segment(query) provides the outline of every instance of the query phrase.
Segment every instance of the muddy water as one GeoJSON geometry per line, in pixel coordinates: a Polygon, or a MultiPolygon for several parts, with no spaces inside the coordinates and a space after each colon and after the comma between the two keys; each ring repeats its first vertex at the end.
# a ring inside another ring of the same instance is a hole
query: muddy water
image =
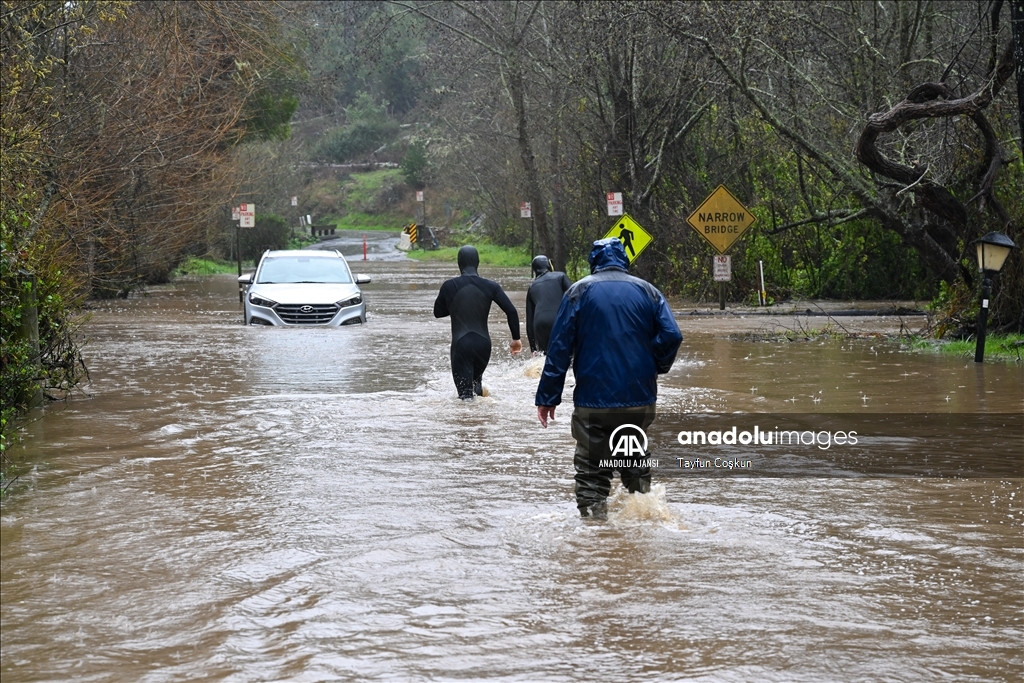
{"type": "MultiPolygon", "coordinates": [[[[547,431],[537,425],[533,406],[536,360],[511,358],[499,347],[509,336],[497,314],[491,321],[496,350],[484,382],[491,395],[466,405],[455,399],[447,357],[448,323],[429,316],[436,289],[453,267],[401,261],[388,244],[370,236],[370,261],[362,264],[360,237],[342,240],[357,272],[367,272],[368,325],[331,330],[243,328],[232,277],[185,280],[135,299],[102,305],[92,315],[86,356],[92,378],[86,394],[47,409],[25,428],[13,454],[27,469],[2,509],[2,676],[4,681],[306,681],[387,679],[818,681],[1021,680],[1023,631],[1021,479],[664,479],[642,500],[615,496],[608,524],[584,525],[574,510],[567,404],[547,431]]],[[[1014,412],[1024,405],[1022,368],[911,354],[878,340],[763,344],[728,341],[727,333],[795,322],[685,315],[677,306],[686,339],[677,365],[662,383],[660,406],[667,412],[1014,412]]],[[[522,309],[526,273],[483,270],[503,283],[522,309]]],[[[899,320],[843,323],[898,328],[899,320]]]]}

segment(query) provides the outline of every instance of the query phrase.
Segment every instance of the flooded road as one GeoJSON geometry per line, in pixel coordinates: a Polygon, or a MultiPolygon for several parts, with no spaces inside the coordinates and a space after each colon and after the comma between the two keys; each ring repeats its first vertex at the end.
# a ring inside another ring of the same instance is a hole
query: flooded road
{"type": "MultiPolygon", "coordinates": [[[[2,634],[2,681],[301,681],[366,680],[1019,681],[1024,667],[1024,558],[1022,480],[1017,477],[944,478],[796,477],[771,479],[658,477],[651,496],[614,498],[607,524],[586,524],[578,518],[573,495],[569,392],[551,428],[540,429],[532,406],[539,361],[507,355],[508,330],[495,307],[490,324],[495,350],[483,383],[491,395],[466,404],[456,399],[448,362],[449,322],[430,316],[439,285],[455,267],[404,260],[383,237],[370,235],[370,262],[361,262],[362,239],[351,235],[339,240],[354,269],[374,278],[364,288],[369,324],[338,329],[289,330],[243,326],[233,276],[187,279],[130,300],[105,303],[92,313],[85,356],[92,378],[86,394],[49,407],[24,429],[12,455],[26,470],[2,508],[2,634]]],[[[685,339],[675,368],[660,382],[659,413],[949,413],[1020,413],[1024,407],[1024,369],[909,353],[881,340],[762,343],[730,341],[727,334],[794,322],[694,316],[674,305],[685,339]]],[[[483,269],[481,275],[499,280],[522,312],[528,271],[483,269]]],[[[899,319],[842,322],[898,330],[899,319]]]]}

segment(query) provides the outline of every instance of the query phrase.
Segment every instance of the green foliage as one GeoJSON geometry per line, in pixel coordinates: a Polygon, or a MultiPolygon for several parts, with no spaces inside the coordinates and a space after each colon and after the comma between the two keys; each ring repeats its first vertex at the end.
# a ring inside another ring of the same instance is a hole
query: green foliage
{"type": "Polygon", "coordinates": [[[352,212],[332,221],[339,230],[400,231],[409,221],[402,221],[400,217],[357,212],[352,212]]]}
{"type": "Polygon", "coordinates": [[[426,154],[426,146],[421,142],[414,142],[409,147],[401,163],[401,170],[406,183],[410,186],[416,189],[423,189],[425,182],[425,175],[428,168],[428,162],[426,154]]]}
{"type": "Polygon", "coordinates": [[[423,20],[417,14],[385,3],[364,2],[360,3],[310,3],[307,10],[311,15],[311,29],[304,33],[307,41],[307,61],[314,78],[331,83],[331,89],[320,94],[330,108],[344,107],[355,101],[362,92],[369,93],[376,101],[387,101],[393,114],[401,115],[413,110],[420,98],[420,93],[430,88],[430,80],[423,72],[420,62],[425,40],[431,39],[423,30],[423,20]]]}
{"type": "Polygon", "coordinates": [[[943,282],[939,284],[937,293],[928,306],[936,315],[935,334],[936,338],[943,338],[949,336],[966,337],[974,333],[979,303],[976,290],[961,281],[951,285],[943,282]]]}
{"type": "Polygon", "coordinates": [[[363,173],[352,174],[345,184],[347,199],[354,204],[368,206],[374,204],[379,193],[390,185],[396,182],[400,171],[396,169],[384,169],[363,173]]]}
{"type": "Polygon", "coordinates": [[[766,286],[776,294],[788,297],[850,299],[925,299],[929,297],[936,283],[929,277],[914,250],[903,244],[896,235],[869,221],[852,221],[839,225],[810,224],[793,229],[782,235],[771,235],[769,231],[755,226],[737,250],[742,254],[742,263],[756,274],[757,260],[764,260],[766,286]]]}
{"type": "Polygon", "coordinates": [[[304,235],[298,236],[293,234],[288,243],[287,248],[293,250],[298,249],[302,249],[313,244],[316,244],[319,240],[309,235],[304,235]]]}
{"type": "Polygon", "coordinates": [[[378,106],[367,93],[360,93],[355,102],[346,109],[347,122],[345,126],[330,133],[325,140],[318,145],[315,153],[318,158],[328,162],[343,163],[365,159],[376,150],[396,137],[399,130],[398,124],[388,119],[386,101],[378,106]]]}
{"type": "MultiPolygon", "coordinates": [[[[527,247],[523,246],[515,247],[507,247],[481,242],[477,239],[469,241],[478,249],[481,265],[500,267],[528,267],[532,259],[527,247]]],[[[414,250],[407,253],[411,258],[424,261],[443,261],[456,263],[458,251],[462,247],[444,247],[436,250],[414,250]]]]}
{"type": "Polygon", "coordinates": [[[757,262],[764,261],[766,288],[774,298],[890,299],[929,299],[938,283],[927,272],[919,255],[893,232],[866,218],[853,220],[810,220],[826,210],[853,213],[858,207],[841,187],[837,188],[830,177],[816,173],[800,155],[790,150],[754,119],[744,120],[745,144],[761,149],[763,153],[751,156],[749,167],[752,195],[762,202],[749,207],[758,220],[733,250],[734,269],[754,285],[747,289],[758,289],[757,262]]]}
{"type": "Polygon", "coordinates": [[[28,397],[41,385],[48,394],[72,389],[86,373],[74,341],[73,315],[85,295],[122,296],[141,283],[163,281],[184,253],[204,253],[216,206],[225,206],[239,183],[228,148],[244,139],[278,140],[287,137],[289,121],[299,103],[290,86],[304,76],[278,20],[285,13],[257,3],[179,3],[167,12],[160,3],[104,2],[5,2],[0,27],[4,53],[0,65],[0,187],[2,236],[0,393],[4,436],[28,397]],[[26,283],[19,271],[33,273],[39,332],[39,353],[18,338],[26,283]]]}
{"type": "Polygon", "coordinates": [[[291,134],[290,121],[299,104],[298,98],[292,94],[281,94],[277,95],[264,91],[252,98],[244,117],[244,125],[247,137],[251,136],[263,141],[270,140],[286,140],[291,134]]]}
{"type": "Polygon", "coordinates": [[[66,300],[67,280],[60,263],[54,260],[43,245],[35,244],[16,251],[12,246],[16,226],[27,225],[28,216],[8,208],[0,221],[0,335],[3,341],[0,361],[0,450],[5,452],[16,417],[26,408],[28,400],[42,387],[47,393],[71,391],[87,374],[73,337],[75,329],[70,316],[80,302],[66,300]],[[34,298],[38,327],[38,350],[32,346],[23,332],[22,323],[28,313],[26,306],[34,298]]]}
{"type": "MultiPolygon", "coordinates": [[[[987,334],[985,342],[985,362],[1001,362],[1024,363],[1024,335],[1020,334],[999,335],[987,334]]],[[[947,341],[930,339],[917,339],[910,345],[913,350],[957,356],[963,358],[973,358],[976,350],[976,339],[968,339],[947,341]]]]}
{"type": "Polygon", "coordinates": [[[326,162],[343,163],[361,161],[385,144],[392,140],[398,129],[397,124],[387,123],[371,123],[369,124],[357,124],[333,131],[323,142],[318,145],[315,153],[318,158],[326,162]]]}
{"type": "Polygon", "coordinates": [[[346,120],[349,125],[376,125],[388,122],[387,106],[389,104],[385,101],[378,104],[374,97],[365,92],[359,92],[353,104],[345,108],[346,120]]]}
{"type": "Polygon", "coordinates": [[[291,235],[291,229],[283,217],[273,214],[257,214],[254,228],[241,229],[240,243],[243,260],[257,261],[265,250],[287,249],[291,235]]]}
{"type": "Polygon", "coordinates": [[[325,178],[310,185],[304,194],[304,212],[318,216],[316,223],[335,223],[341,229],[353,228],[360,229],[373,226],[389,229],[398,229],[409,222],[410,214],[402,209],[402,198],[409,193],[401,182],[399,169],[383,169],[375,171],[353,173],[338,180],[331,178],[325,178]]]}
{"type": "Polygon", "coordinates": [[[237,268],[236,264],[226,261],[199,258],[194,256],[188,256],[174,271],[174,275],[178,276],[195,275],[206,275],[235,273],[237,268]]]}

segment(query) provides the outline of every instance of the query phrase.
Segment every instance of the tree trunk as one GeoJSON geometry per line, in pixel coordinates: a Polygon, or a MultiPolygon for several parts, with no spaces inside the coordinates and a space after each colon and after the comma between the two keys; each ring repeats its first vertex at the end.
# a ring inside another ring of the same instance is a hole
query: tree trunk
{"type": "Polygon", "coordinates": [[[553,247],[551,257],[553,268],[557,270],[565,270],[567,257],[567,248],[565,236],[565,231],[560,154],[560,138],[561,132],[557,117],[556,123],[551,142],[551,167],[554,175],[552,187],[552,221],[553,247]]]}
{"type": "Polygon", "coordinates": [[[529,135],[522,73],[518,58],[514,57],[508,61],[509,75],[509,85],[516,116],[518,133],[518,144],[521,160],[526,178],[527,191],[531,201],[539,248],[546,254],[552,253],[553,241],[547,218],[546,202],[540,184],[536,161],[529,135]]]}
{"type": "Polygon", "coordinates": [[[1018,111],[1018,123],[1020,132],[1019,145],[1024,152],[1024,0],[1011,0],[1011,24],[1014,48],[1014,57],[1017,89],[1018,111]]]}

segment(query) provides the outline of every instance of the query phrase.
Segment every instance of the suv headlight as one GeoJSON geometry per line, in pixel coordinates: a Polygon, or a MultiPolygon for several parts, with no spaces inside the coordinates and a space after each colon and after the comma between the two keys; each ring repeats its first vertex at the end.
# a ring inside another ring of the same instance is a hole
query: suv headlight
{"type": "Polygon", "coordinates": [[[249,294],[249,301],[254,305],[272,308],[277,305],[277,302],[258,296],[254,294],[249,294]]]}
{"type": "Polygon", "coordinates": [[[355,295],[355,296],[345,300],[338,301],[337,305],[342,308],[346,307],[360,304],[362,301],[361,293],[355,295]]]}

